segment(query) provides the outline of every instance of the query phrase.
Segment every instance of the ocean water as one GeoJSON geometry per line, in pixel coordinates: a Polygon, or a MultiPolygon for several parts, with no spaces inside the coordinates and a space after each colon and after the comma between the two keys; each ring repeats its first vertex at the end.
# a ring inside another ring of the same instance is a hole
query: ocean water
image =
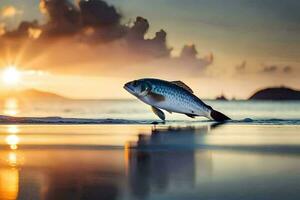
{"type": "MultiPolygon", "coordinates": [[[[13,99],[7,99],[0,103],[0,110],[2,110],[2,115],[21,117],[34,117],[38,118],[43,117],[51,117],[53,118],[44,119],[43,123],[49,121],[55,123],[55,117],[68,118],[72,118],[65,121],[69,123],[106,123],[150,123],[154,121],[158,121],[158,119],[152,112],[149,106],[137,100],[74,100],[52,101],[20,101],[13,99]],[[87,119],[82,121],[81,119],[87,119]]],[[[234,122],[249,122],[256,123],[299,124],[300,114],[300,101],[205,101],[207,104],[231,117],[234,122]]],[[[207,121],[206,118],[200,117],[193,119],[181,114],[170,114],[166,112],[167,121],[169,122],[186,123],[207,121]]],[[[64,122],[64,119],[60,119],[56,121],[64,122]]]]}
{"type": "Polygon", "coordinates": [[[201,125],[190,126],[163,125],[93,125],[0,125],[0,199],[19,200],[71,200],[75,199],[127,200],[134,199],[169,200],[178,199],[236,200],[240,199],[247,200],[280,200],[285,199],[296,200],[300,198],[299,190],[300,176],[300,142],[299,125],[276,125],[262,124],[258,125],[232,124],[219,125],[212,123],[205,123],[201,125]]]}
{"type": "Polygon", "coordinates": [[[146,105],[134,100],[20,102],[12,100],[2,103],[0,121],[0,199],[11,200],[77,200],[139,200],[143,199],[158,200],[190,199],[217,200],[280,200],[284,199],[295,200],[300,199],[299,189],[300,185],[300,109],[299,102],[258,102],[236,101],[232,102],[208,101],[207,103],[230,116],[233,120],[224,124],[216,123],[203,118],[191,119],[183,115],[167,114],[168,121],[164,124],[150,124],[158,119],[146,105]]]}

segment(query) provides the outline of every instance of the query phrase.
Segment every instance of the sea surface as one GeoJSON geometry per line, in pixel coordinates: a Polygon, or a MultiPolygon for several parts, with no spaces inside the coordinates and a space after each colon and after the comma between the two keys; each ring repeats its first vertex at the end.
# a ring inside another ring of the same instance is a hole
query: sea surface
{"type": "Polygon", "coordinates": [[[103,100],[27,102],[10,99],[2,103],[0,121],[0,200],[67,200],[82,199],[121,200],[142,199],[167,200],[171,199],[238,200],[277,200],[287,199],[296,200],[300,199],[300,102],[294,101],[279,102],[241,101],[207,101],[208,104],[230,116],[233,120],[224,124],[216,123],[203,118],[191,119],[183,115],[167,114],[167,123],[154,123],[159,121],[148,106],[134,100],[103,100]]]}
{"type": "MultiPolygon", "coordinates": [[[[19,101],[13,98],[8,98],[0,102],[0,111],[2,111],[0,118],[0,123],[5,120],[5,116],[24,117],[29,117],[37,119],[41,118],[45,122],[56,123],[55,118],[61,123],[65,122],[70,123],[94,123],[131,124],[147,124],[159,120],[153,113],[149,106],[137,100],[73,100],[51,101],[19,101]]],[[[245,122],[250,123],[287,124],[300,124],[300,101],[213,101],[209,100],[204,103],[206,103],[215,109],[224,113],[234,120],[231,122],[241,123],[245,122]]],[[[208,122],[206,118],[200,117],[193,119],[181,114],[170,114],[166,112],[167,123],[177,123],[179,124],[208,122]]],[[[39,121],[34,121],[31,123],[39,123],[39,121]]]]}

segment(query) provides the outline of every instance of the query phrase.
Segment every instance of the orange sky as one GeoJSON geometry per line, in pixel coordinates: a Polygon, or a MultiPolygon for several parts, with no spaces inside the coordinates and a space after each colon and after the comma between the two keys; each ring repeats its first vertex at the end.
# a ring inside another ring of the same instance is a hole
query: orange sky
{"type": "MultiPolygon", "coordinates": [[[[224,7],[224,12],[212,2],[208,3],[203,0],[203,4],[189,0],[188,6],[192,5],[196,7],[202,5],[212,12],[197,14],[191,7],[191,13],[185,18],[184,11],[180,9],[181,3],[176,1],[171,7],[161,6],[161,20],[157,19],[157,14],[146,12],[144,17],[136,18],[147,3],[137,3],[136,7],[130,7],[116,0],[108,3],[98,0],[91,0],[79,5],[62,1],[58,4],[54,4],[56,0],[38,2],[33,0],[23,5],[17,4],[13,1],[4,1],[0,4],[1,8],[0,27],[0,65],[3,71],[10,65],[16,66],[21,71],[20,82],[12,86],[2,84],[0,89],[7,89],[34,88],[52,92],[75,98],[127,98],[131,97],[122,88],[123,84],[129,80],[147,77],[153,77],[171,80],[182,80],[193,88],[196,94],[203,98],[213,98],[223,93],[228,97],[247,98],[255,91],[264,87],[284,85],[300,89],[299,70],[299,58],[296,53],[300,46],[295,33],[298,29],[293,25],[295,20],[287,16],[281,16],[279,22],[262,27],[263,20],[269,20],[276,19],[276,13],[271,13],[273,17],[265,18],[260,13],[267,12],[264,7],[256,8],[250,8],[254,5],[235,5],[236,1],[230,0],[229,4],[251,16],[251,20],[241,17],[239,21],[230,15],[230,7],[224,7]],[[213,12],[219,10],[221,14],[228,15],[227,20],[215,21],[218,17],[213,12]],[[281,26],[287,29],[284,33],[279,30],[281,26]],[[177,16],[170,15],[172,11],[178,12],[177,16]],[[37,19],[37,22],[24,22],[28,20],[37,19]],[[97,9],[103,10],[100,15],[97,9]],[[39,5],[43,12],[38,11],[39,5]],[[171,16],[173,20],[167,18],[171,16]]],[[[273,9],[288,9],[283,6],[273,9]]],[[[285,10],[281,10],[283,15],[288,15],[285,10]]]]}

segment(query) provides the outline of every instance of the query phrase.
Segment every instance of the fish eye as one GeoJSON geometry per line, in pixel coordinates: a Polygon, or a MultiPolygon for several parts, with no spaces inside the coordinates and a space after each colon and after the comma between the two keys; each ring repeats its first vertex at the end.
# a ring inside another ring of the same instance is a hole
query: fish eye
{"type": "Polygon", "coordinates": [[[152,87],[148,86],[150,85],[144,82],[145,83],[141,84],[141,90],[142,92],[146,91],[150,91],[150,88],[152,87]]]}
{"type": "Polygon", "coordinates": [[[141,87],[141,91],[145,91],[147,88],[148,87],[144,84],[142,84],[141,87]]]}

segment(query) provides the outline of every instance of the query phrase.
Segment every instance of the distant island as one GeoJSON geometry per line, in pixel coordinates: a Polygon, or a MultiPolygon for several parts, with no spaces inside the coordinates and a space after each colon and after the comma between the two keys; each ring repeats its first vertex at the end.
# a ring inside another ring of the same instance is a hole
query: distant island
{"type": "Polygon", "coordinates": [[[10,97],[16,98],[22,100],[22,99],[39,100],[60,100],[69,99],[67,98],[54,93],[41,91],[40,90],[32,89],[28,89],[26,90],[9,91],[1,92],[0,94],[0,98],[4,99],[7,98],[12,98],[10,97]]]}
{"type": "Polygon", "coordinates": [[[285,87],[275,87],[273,88],[268,88],[260,90],[253,94],[249,99],[250,100],[300,100],[300,91],[285,87]]]}
{"type": "Polygon", "coordinates": [[[216,97],[216,100],[227,101],[229,100],[222,94],[222,95],[216,97]]]}

